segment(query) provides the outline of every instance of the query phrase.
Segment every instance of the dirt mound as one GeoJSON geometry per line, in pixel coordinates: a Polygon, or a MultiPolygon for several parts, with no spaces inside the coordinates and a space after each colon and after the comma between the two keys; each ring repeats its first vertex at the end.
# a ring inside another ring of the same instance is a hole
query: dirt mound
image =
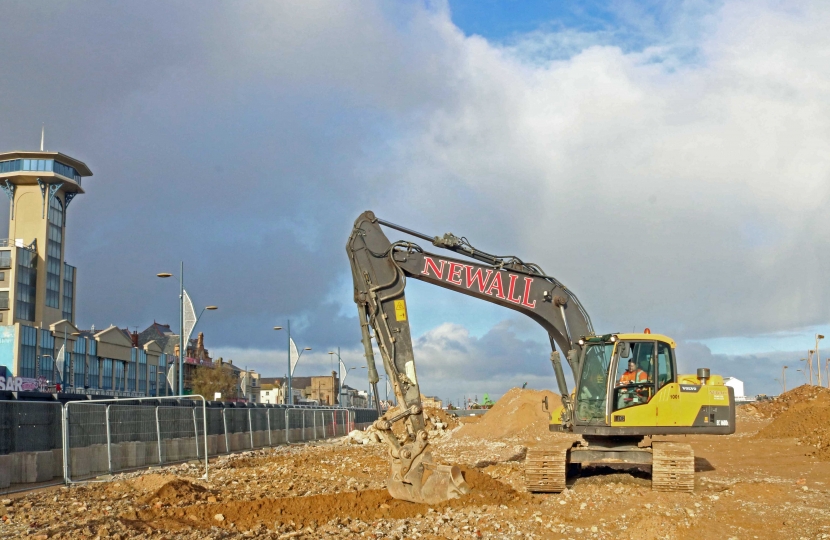
{"type": "Polygon", "coordinates": [[[167,482],[144,499],[145,504],[155,503],[159,502],[163,504],[173,504],[182,501],[194,501],[202,498],[201,496],[207,492],[206,488],[184,479],[177,478],[167,482]]]}
{"type": "MultiPolygon", "coordinates": [[[[442,409],[426,407],[423,410],[425,425],[427,432],[436,430],[439,424],[444,425],[442,430],[451,430],[459,425],[458,419],[442,409]]],[[[405,434],[405,424],[402,420],[393,424],[393,432],[396,436],[400,437],[405,434]]],[[[387,410],[383,417],[385,419],[392,418],[401,412],[401,408],[398,405],[387,410]]]]}
{"type": "Polygon", "coordinates": [[[802,403],[822,402],[826,404],[830,405],[830,389],[817,386],[807,385],[803,385],[784,393],[771,400],[765,401],[760,401],[742,406],[748,413],[756,415],[762,418],[775,418],[792,407],[802,403]]]}
{"type": "Polygon", "coordinates": [[[487,413],[477,422],[465,425],[458,431],[459,435],[470,437],[487,438],[519,437],[534,436],[546,431],[550,420],[549,413],[543,409],[542,401],[547,397],[550,408],[554,408],[560,404],[560,397],[552,392],[527,389],[513,388],[503,395],[487,413]]]}
{"type": "Polygon", "coordinates": [[[764,413],[772,415],[774,420],[758,432],[755,438],[768,439],[797,438],[801,444],[814,448],[810,453],[823,461],[830,461],[830,390],[818,387],[803,386],[781,396],[780,402],[776,404],[777,399],[770,403],[764,413]]]}
{"type": "Polygon", "coordinates": [[[462,468],[463,474],[472,491],[463,497],[433,506],[419,504],[393,499],[386,490],[368,490],[348,493],[330,494],[209,504],[202,504],[184,507],[155,507],[122,515],[122,519],[134,527],[148,527],[173,529],[234,526],[238,530],[249,530],[262,524],[272,528],[275,522],[290,524],[298,528],[326,523],[335,517],[345,521],[357,519],[367,522],[384,518],[401,519],[424,515],[432,508],[437,511],[447,508],[462,508],[483,505],[506,505],[526,499],[528,495],[519,493],[509,486],[476,469],[462,468]],[[223,519],[218,521],[216,515],[221,515],[223,519]]]}

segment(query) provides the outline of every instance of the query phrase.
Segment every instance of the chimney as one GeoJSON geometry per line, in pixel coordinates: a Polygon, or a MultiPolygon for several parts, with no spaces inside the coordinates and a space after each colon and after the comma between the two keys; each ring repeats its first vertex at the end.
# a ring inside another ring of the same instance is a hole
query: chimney
{"type": "Polygon", "coordinates": [[[139,334],[135,331],[131,333],[131,338],[133,347],[139,347],[139,334]]]}

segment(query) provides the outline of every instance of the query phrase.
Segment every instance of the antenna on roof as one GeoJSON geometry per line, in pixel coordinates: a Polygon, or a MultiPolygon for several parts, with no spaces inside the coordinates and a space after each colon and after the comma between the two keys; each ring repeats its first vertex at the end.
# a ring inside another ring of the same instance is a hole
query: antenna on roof
{"type": "Polygon", "coordinates": [[[43,152],[44,150],[45,127],[45,124],[42,124],[42,134],[41,138],[40,151],[43,152]]]}

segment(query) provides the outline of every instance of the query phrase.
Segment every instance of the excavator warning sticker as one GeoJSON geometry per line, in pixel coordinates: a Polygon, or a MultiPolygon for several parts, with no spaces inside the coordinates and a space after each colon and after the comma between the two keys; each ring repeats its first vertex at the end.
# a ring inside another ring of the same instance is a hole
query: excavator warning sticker
{"type": "Polygon", "coordinates": [[[394,303],[396,321],[405,321],[407,320],[405,300],[401,299],[402,300],[395,300],[394,303]]]}

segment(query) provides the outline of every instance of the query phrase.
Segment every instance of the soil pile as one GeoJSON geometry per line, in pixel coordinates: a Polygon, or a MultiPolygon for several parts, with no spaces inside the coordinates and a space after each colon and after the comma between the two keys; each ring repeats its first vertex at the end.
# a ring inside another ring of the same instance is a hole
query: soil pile
{"type": "Polygon", "coordinates": [[[801,444],[815,448],[810,453],[823,461],[830,461],[830,390],[824,388],[805,385],[783,395],[769,403],[763,403],[760,414],[768,414],[774,418],[772,422],[759,431],[755,438],[769,439],[797,438],[801,444]]]}
{"type": "Polygon", "coordinates": [[[830,389],[811,385],[803,385],[784,393],[771,400],[765,401],[760,401],[740,407],[751,414],[753,413],[762,418],[775,418],[792,407],[803,403],[816,402],[823,402],[830,405],[830,389]]]}
{"type": "Polygon", "coordinates": [[[173,504],[183,501],[192,502],[204,498],[201,496],[207,492],[206,488],[191,482],[185,479],[177,478],[167,482],[144,499],[145,504],[157,503],[166,504],[173,504]]]}
{"type": "Polygon", "coordinates": [[[369,522],[384,518],[401,519],[424,515],[431,509],[440,513],[441,509],[488,505],[505,505],[528,499],[528,495],[518,493],[511,487],[478,470],[461,468],[471,492],[463,497],[432,506],[393,499],[386,490],[369,490],[348,493],[316,495],[305,497],[291,497],[187,506],[155,507],[127,513],[121,516],[135,527],[148,526],[155,528],[179,529],[186,528],[205,528],[213,525],[224,527],[232,526],[243,530],[256,528],[261,525],[273,527],[275,522],[288,523],[297,528],[322,524],[334,518],[353,520],[357,519],[369,522]],[[218,515],[222,516],[222,520],[216,520],[218,515]]]}
{"type": "Polygon", "coordinates": [[[527,389],[513,388],[503,395],[485,415],[477,422],[465,425],[458,431],[459,435],[470,437],[495,439],[494,438],[535,436],[546,431],[550,420],[549,412],[544,410],[542,402],[547,396],[550,409],[557,407],[560,403],[559,395],[549,391],[542,391],[527,389]]]}

